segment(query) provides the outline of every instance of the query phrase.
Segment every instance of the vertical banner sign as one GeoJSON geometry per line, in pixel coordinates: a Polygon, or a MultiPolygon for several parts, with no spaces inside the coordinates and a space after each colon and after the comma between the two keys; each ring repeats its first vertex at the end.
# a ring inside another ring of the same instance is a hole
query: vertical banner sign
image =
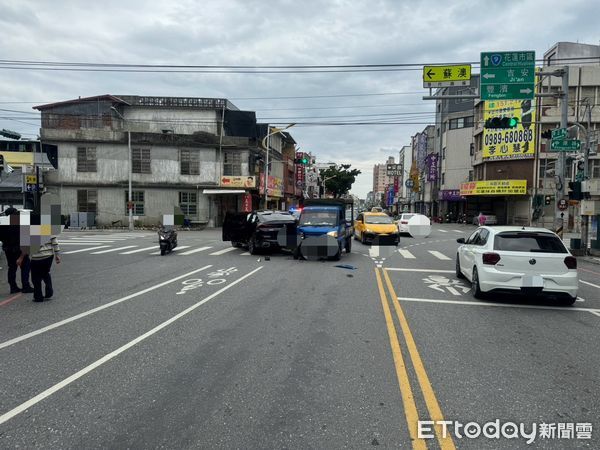
{"type": "Polygon", "coordinates": [[[394,196],[396,196],[398,192],[399,188],[399,177],[395,176],[397,177],[394,177],[394,189],[393,187],[394,196]]]}
{"type": "Polygon", "coordinates": [[[421,174],[424,171],[426,163],[427,153],[427,133],[420,133],[417,138],[417,164],[418,170],[421,174]]]}
{"type": "MultiPolygon", "coordinates": [[[[296,186],[300,188],[304,188],[305,174],[305,169],[304,165],[300,164],[296,164],[296,186]]],[[[300,159],[305,155],[301,152],[296,152],[296,159],[300,159]]]]}
{"type": "Polygon", "coordinates": [[[534,123],[535,100],[508,100],[484,101],[484,121],[496,117],[513,117],[518,119],[518,127],[510,129],[483,129],[483,158],[491,160],[533,158],[535,151],[535,127],[534,123]]]}
{"type": "Polygon", "coordinates": [[[243,195],[242,200],[242,212],[251,212],[252,210],[252,195],[248,193],[243,195]]]}
{"type": "Polygon", "coordinates": [[[387,206],[392,206],[394,202],[394,191],[392,187],[390,186],[388,187],[387,198],[387,206]]]}
{"type": "Polygon", "coordinates": [[[432,182],[436,182],[438,178],[438,166],[439,158],[437,154],[432,153],[427,156],[427,168],[428,166],[427,175],[427,181],[432,182]]]}

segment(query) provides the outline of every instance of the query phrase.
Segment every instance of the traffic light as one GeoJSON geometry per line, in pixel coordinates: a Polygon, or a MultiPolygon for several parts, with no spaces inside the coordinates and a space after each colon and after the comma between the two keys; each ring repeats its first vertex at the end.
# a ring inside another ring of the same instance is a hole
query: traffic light
{"type": "Polygon", "coordinates": [[[579,181],[573,181],[575,182],[570,182],[568,183],[569,191],[569,199],[572,200],[582,200],[583,198],[582,187],[582,183],[579,181]]]}
{"type": "Polygon", "coordinates": [[[297,158],[294,160],[295,164],[302,165],[307,165],[309,162],[309,158],[306,156],[304,156],[300,158],[297,158]]]}
{"type": "Polygon", "coordinates": [[[516,128],[519,123],[519,119],[514,117],[492,117],[494,118],[489,118],[485,121],[484,128],[491,129],[509,129],[516,128]]]}

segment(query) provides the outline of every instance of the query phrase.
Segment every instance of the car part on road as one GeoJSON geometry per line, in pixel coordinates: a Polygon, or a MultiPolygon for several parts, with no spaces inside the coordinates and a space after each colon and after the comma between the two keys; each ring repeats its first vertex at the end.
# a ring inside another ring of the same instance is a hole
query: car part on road
{"type": "Polygon", "coordinates": [[[485,294],[481,290],[479,282],[479,275],[478,277],[477,267],[473,267],[472,284],[472,290],[473,296],[477,299],[483,299],[485,298],[485,294]]]}

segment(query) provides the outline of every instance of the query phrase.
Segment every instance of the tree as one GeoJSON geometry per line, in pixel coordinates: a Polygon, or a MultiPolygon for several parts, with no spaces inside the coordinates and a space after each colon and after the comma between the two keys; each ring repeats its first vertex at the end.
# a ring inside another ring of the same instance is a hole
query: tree
{"type": "Polygon", "coordinates": [[[333,194],[336,199],[349,192],[358,175],[362,173],[357,169],[350,170],[351,165],[345,164],[338,167],[331,167],[321,171],[321,177],[325,182],[325,189],[333,194]]]}

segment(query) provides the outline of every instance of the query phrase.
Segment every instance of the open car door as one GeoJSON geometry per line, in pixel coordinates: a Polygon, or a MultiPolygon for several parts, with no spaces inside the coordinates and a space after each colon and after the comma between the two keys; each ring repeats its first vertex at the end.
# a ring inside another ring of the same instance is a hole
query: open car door
{"type": "Polygon", "coordinates": [[[246,242],[251,232],[250,228],[250,224],[248,221],[248,216],[252,213],[242,212],[244,213],[232,212],[227,212],[224,219],[222,230],[222,241],[230,241],[244,243],[246,242]]]}

